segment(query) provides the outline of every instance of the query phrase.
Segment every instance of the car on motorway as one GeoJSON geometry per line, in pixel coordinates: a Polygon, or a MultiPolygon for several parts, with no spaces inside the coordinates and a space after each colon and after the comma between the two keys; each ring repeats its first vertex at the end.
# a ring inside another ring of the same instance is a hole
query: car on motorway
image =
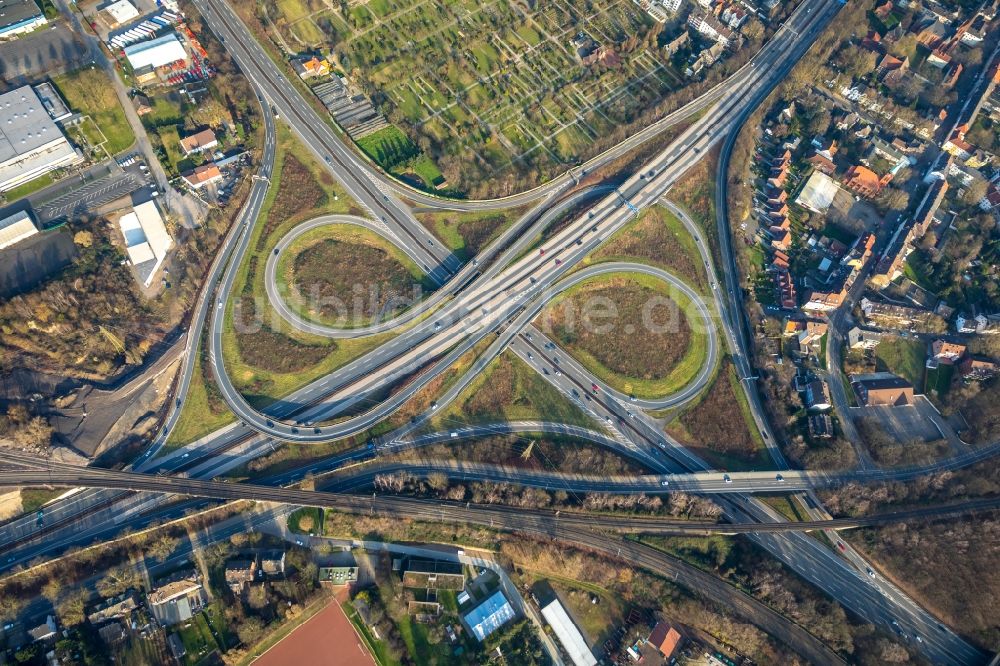
{"type": "Polygon", "coordinates": [[[583,242],[582,238],[578,238],[576,241],[576,245],[580,246],[584,243],[583,242]]]}
{"type": "Polygon", "coordinates": [[[866,571],[869,573],[867,574],[873,578],[875,577],[875,572],[871,570],[873,569],[870,567],[866,567],[865,570],[866,571]]]}
{"type": "Polygon", "coordinates": [[[539,251],[539,255],[543,255],[545,254],[545,250],[544,248],[540,248],[539,251]]]}
{"type": "Polygon", "coordinates": [[[595,392],[599,392],[599,387],[596,383],[592,383],[592,390],[595,392]]]}
{"type": "Polygon", "coordinates": [[[556,258],[554,263],[557,266],[561,265],[562,261],[560,260],[562,259],[556,258]]]}
{"type": "Polygon", "coordinates": [[[843,552],[846,552],[846,547],[844,543],[838,540],[837,544],[837,548],[843,552]]]}
{"type": "Polygon", "coordinates": [[[556,376],[561,376],[561,371],[557,368],[553,368],[553,370],[556,376]]]}
{"type": "Polygon", "coordinates": [[[630,401],[634,403],[637,399],[635,395],[630,395],[629,398],[630,401]]]}
{"type": "Polygon", "coordinates": [[[430,407],[432,410],[436,410],[438,406],[438,403],[435,401],[431,403],[430,407]]]}
{"type": "Polygon", "coordinates": [[[530,351],[527,356],[529,360],[534,360],[534,357],[532,353],[530,351]]]}
{"type": "Polygon", "coordinates": [[[726,474],[723,477],[724,482],[731,485],[732,481],[730,475],[726,474]]]}
{"type": "Polygon", "coordinates": [[[776,475],[775,479],[779,482],[784,482],[784,478],[782,474],[781,475],[780,473],[776,475]]]}
{"type": "Polygon", "coordinates": [[[612,422],[612,418],[611,420],[610,416],[605,416],[605,421],[607,424],[611,424],[612,422]]]}
{"type": "Polygon", "coordinates": [[[914,639],[919,643],[923,643],[923,640],[919,635],[915,634],[914,635],[914,639]]]}
{"type": "Polygon", "coordinates": [[[665,487],[669,486],[669,482],[668,480],[664,480],[660,482],[661,487],[662,486],[665,487]]]}

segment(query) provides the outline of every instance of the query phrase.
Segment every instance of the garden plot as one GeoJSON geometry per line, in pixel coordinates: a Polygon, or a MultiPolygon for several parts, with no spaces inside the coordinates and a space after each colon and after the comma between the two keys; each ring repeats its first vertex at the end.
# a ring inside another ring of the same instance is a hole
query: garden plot
{"type": "Polygon", "coordinates": [[[618,126],[631,124],[682,84],[682,78],[646,37],[657,25],[631,0],[556,0],[542,4],[534,11],[508,0],[376,0],[338,5],[320,0],[280,0],[275,24],[285,40],[330,48],[341,69],[373,95],[380,110],[453,179],[448,166],[455,168],[472,152],[485,177],[531,165],[539,168],[539,175],[591,157],[600,139],[618,126]],[[617,56],[609,66],[584,65],[571,42],[581,31],[617,56]]]}

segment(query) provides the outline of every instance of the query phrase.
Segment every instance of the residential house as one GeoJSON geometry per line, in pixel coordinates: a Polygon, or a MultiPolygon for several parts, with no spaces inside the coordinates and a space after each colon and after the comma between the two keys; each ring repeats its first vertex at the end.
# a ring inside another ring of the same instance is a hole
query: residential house
{"type": "Polygon", "coordinates": [[[113,619],[120,619],[131,613],[137,607],[136,596],[134,592],[130,590],[121,596],[105,599],[86,616],[91,625],[96,626],[113,619]]]}
{"type": "Polygon", "coordinates": [[[834,291],[812,291],[809,296],[806,303],[802,306],[802,310],[822,313],[832,311],[838,308],[845,301],[847,294],[847,290],[842,287],[838,290],[834,291]]]}
{"type": "Polygon", "coordinates": [[[828,328],[828,324],[824,322],[809,321],[805,323],[804,329],[798,332],[797,337],[800,350],[804,353],[808,353],[812,347],[818,345],[823,336],[827,333],[828,328]]]}
{"type": "Polygon", "coordinates": [[[881,60],[877,65],[876,72],[877,77],[884,83],[889,86],[899,85],[908,69],[908,62],[906,57],[900,59],[890,54],[885,54],[881,60]]]}
{"type": "Polygon", "coordinates": [[[984,381],[1000,374],[1000,365],[991,360],[977,357],[969,356],[964,359],[959,365],[959,370],[964,379],[972,381],[984,381]]]}
{"type": "Polygon", "coordinates": [[[40,642],[49,640],[55,637],[57,633],[57,627],[56,618],[51,615],[47,615],[45,622],[38,625],[28,630],[27,633],[33,642],[40,642]]]}
{"type": "Polygon", "coordinates": [[[805,392],[805,402],[807,409],[815,411],[826,411],[832,407],[828,386],[822,379],[816,378],[807,384],[805,392]]]}
{"type": "Polygon", "coordinates": [[[1000,319],[993,317],[988,317],[982,314],[978,314],[974,316],[967,316],[960,313],[955,320],[955,327],[957,332],[969,334],[991,334],[1000,333],[1000,319]]]}
{"type": "Polygon", "coordinates": [[[219,145],[214,132],[210,129],[205,129],[196,133],[180,139],[180,144],[185,156],[189,156],[207,151],[219,145]]]}
{"type": "Polygon", "coordinates": [[[834,433],[832,420],[829,414],[820,413],[808,415],[807,419],[809,435],[813,439],[828,439],[832,437],[834,433]]]}
{"type": "Polygon", "coordinates": [[[877,331],[865,330],[855,326],[849,330],[847,335],[848,345],[851,349],[872,349],[880,344],[883,336],[883,332],[877,331]]]}
{"type": "Polygon", "coordinates": [[[293,61],[293,67],[302,80],[306,80],[317,77],[326,76],[330,74],[330,66],[328,61],[324,59],[320,59],[315,56],[309,59],[293,61]]]}
{"type": "Polygon", "coordinates": [[[775,276],[775,280],[778,292],[781,307],[787,309],[794,309],[797,304],[797,296],[795,288],[789,272],[786,270],[777,270],[775,276]]]}
{"type": "Polygon", "coordinates": [[[942,149],[962,161],[968,160],[974,153],[976,149],[973,145],[965,141],[965,136],[970,126],[966,123],[956,127],[952,133],[942,146],[942,149]]]}
{"type": "Polygon", "coordinates": [[[888,372],[879,372],[866,375],[855,375],[851,377],[851,382],[861,404],[867,406],[899,406],[910,405],[914,403],[914,390],[912,384],[903,378],[888,372]]]}
{"type": "Polygon", "coordinates": [[[207,600],[199,576],[193,569],[179,572],[159,583],[146,597],[152,613],[161,626],[170,626],[188,620],[206,604],[207,600]]]}
{"type": "Polygon", "coordinates": [[[259,555],[258,562],[258,568],[261,574],[265,576],[275,576],[284,575],[285,571],[285,551],[267,551],[259,555]]]}
{"type": "Polygon", "coordinates": [[[688,17],[688,24],[698,32],[715,41],[724,47],[728,47],[733,41],[735,36],[732,30],[723,24],[713,15],[699,11],[695,11],[688,17]]]}
{"type": "Polygon", "coordinates": [[[931,360],[934,364],[953,365],[957,364],[964,355],[966,351],[966,346],[959,343],[954,343],[940,339],[936,339],[931,344],[931,360]]]}
{"type": "Polygon", "coordinates": [[[223,176],[218,166],[213,163],[209,163],[197,167],[191,171],[181,175],[186,184],[195,189],[199,190],[214,182],[221,180],[223,176]]]}
{"type": "Polygon", "coordinates": [[[660,621],[655,626],[647,638],[647,642],[658,650],[664,660],[670,660],[678,648],[683,638],[681,633],[668,623],[660,621]]]}
{"type": "Polygon", "coordinates": [[[257,564],[255,559],[236,559],[225,562],[224,577],[227,585],[235,596],[240,597],[248,585],[253,582],[256,576],[257,570],[257,564]]]}
{"type": "Polygon", "coordinates": [[[137,115],[142,116],[152,112],[153,110],[149,98],[144,95],[138,94],[130,99],[137,115]]]}
{"type": "Polygon", "coordinates": [[[832,160],[819,152],[816,152],[805,160],[818,171],[830,177],[836,170],[836,166],[832,160]]]}
{"type": "Polygon", "coordinates": [[[861,298],[860,307],[865,316],[866,320],[870,321],[883,328],[907,330],[926,326],[935,315],[931,310],[887,303],[866,298],[861,298]]]}

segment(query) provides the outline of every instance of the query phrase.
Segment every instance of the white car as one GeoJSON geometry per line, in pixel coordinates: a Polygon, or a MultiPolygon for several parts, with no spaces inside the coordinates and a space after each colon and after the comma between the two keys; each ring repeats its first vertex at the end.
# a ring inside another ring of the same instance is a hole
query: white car
{"type": "Polygon", "coordinates": [[[661,486],[666,487],[669,485],[669,481],[665,480],[662,480],[660,484],[661,486]]]}

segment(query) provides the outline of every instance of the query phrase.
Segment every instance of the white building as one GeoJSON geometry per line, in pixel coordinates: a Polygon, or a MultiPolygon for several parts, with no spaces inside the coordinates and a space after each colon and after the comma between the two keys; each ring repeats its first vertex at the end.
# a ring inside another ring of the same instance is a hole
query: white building
{"type": "Polygon", "coordinates": [[[52,119],[32,86],[24,86],[0,95],[0,192],[4,192],[58,168],[82,162],[83,158],[72,146],[52,119]]]}
{"type": "Polygon", "coordinates": [[[133,212],[123,215],[119,220],[119,226],[123,235],[129,260],[135,268],[143,285],[149,287],[154,275],[166,256],[173,243],[155,202],[151,200],[134,207],[133,212]]]}
{"type": "Polygon", "coordinates": [[[661,3],[665,10],[672,13],[676,13],[680,8],[681,4],[681,0],[661,0],[661,3]]]}
{"type": "Polygon", "coordinates": [[[37,229],[26,211],[21,211],[0,220],[0,250],[7,248],[38,233],[37,229]]]}
{"type": "Polygon", "coordinates": [[[176,33],[170,33],[158,38],[126,47],[123,51],[134,71],[147,67],[158,68],[178,61],[187,59],[187,54],[176,33]]]}
{"type": "Polygon", "coordinates": [[[138,17],[140,14],[134,5],[128,0],[117,0],[101,9],[109,18],[113,25],[120,25],[128,22],[138,17]]]}
{"type": "Polygon", "coordinates": [[[797,204],[814,212],[822,214],[830,208],[839,189],[839,185],[836,181],[818,170],[813,172],[805,185],[796,199],[797,204]]]}
{"type": "Polygon", "coordinates": [[[38,27],[47,23],[47,19],[33,0],[0,0],[0,40],[8,39],[34,30],[38,27]]]}
{"type": "Polygon", "coordinates": [[[596,666],[598,662],[594,656],[581,633],[567,613],[557,598],[542,608],[542,614],[545,620],[552,628],[574,666],[596,666]]]}

